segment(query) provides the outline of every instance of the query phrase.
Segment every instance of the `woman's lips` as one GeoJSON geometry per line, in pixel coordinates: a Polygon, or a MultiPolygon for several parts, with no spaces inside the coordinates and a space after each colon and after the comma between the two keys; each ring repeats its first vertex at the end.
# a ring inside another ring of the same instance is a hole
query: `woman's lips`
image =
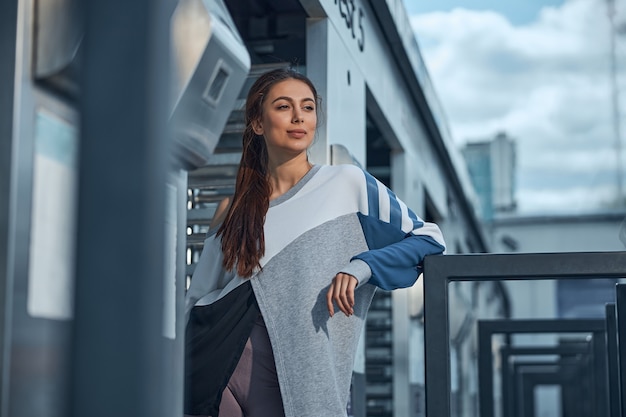
{"type": "Polygon", "coordinates": [[[295,130],[291,130],[287,131],[287,132],[290,137],[297,138],[299,139],[304,137],[305,136],[307,132],[305,130],[299,129],[293,129],[295,130]]]}

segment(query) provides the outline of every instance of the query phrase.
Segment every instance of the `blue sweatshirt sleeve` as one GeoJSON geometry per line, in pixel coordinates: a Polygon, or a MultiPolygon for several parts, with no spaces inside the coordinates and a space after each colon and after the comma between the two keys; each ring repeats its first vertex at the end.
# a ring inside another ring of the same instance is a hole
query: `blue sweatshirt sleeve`
{"type": "Polygon", "coordinates": [[[424,221],[411,210],[390,190],[368,173],[364,171],[365,180],[367,184],[367,213],[358,213],[361,225],[369,250],[354,256],[349,264],[341,271],[355,276],[359,281],[359,287],[367,282],[386,290],[390,290],[412,286],[420,274],[424,256],[445,253],[445,243],[439,227],[435,224],[424,221]]]}

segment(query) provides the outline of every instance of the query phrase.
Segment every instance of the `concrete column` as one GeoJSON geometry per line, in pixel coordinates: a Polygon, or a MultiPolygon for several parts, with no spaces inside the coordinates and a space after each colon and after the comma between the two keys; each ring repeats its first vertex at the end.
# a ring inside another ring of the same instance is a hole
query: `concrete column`
{"type": "Polygon", "coordinates": [[[85,31],[81,85],[81,132],[76,275],[75,320],[73,343],[73,368],[71,389],[72,415],[76,417],[91,416],[171,416],[172,389],[183,388],[167,386],[171,378],[166,356],[167,346],[163,333],[165,201],[167,158],[170,137],[166,134],[169,52],[169,8],[165,0],[91,0],[84,3],[85,31]]]}
{"type": "Polygon", "coordinates": [[[8,383],[10,356],[10,328],[6,325],[11,304],[6,302],[10,299],[12,276],[9,269],[11,247],[10,243],[11,229],[11,204],[13,161],[14,142],[13,137],[13,113],[16,52],[17,18],[18,0],[8,0],[0,2],[0,356],[0,415],[5,417],[8,399],[8,383]]]}

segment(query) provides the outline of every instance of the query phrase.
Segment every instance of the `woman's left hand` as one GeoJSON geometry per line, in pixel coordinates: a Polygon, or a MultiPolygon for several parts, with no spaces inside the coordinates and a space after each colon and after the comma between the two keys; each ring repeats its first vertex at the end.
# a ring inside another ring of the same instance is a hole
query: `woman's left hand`
{"type": "Polygon", "coordinates": [[[333,279],[327,294],[327,304],[330,316],[334,316],[334,311],[333,300],[342,312],[348,316],[354,314],[354,291],[359,281],[354,276],[343,273],[339,273],[333,279]]]}

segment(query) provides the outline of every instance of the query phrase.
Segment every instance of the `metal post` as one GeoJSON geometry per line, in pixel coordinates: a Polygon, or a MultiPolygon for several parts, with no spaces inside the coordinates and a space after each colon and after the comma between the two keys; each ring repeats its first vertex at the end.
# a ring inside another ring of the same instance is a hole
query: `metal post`
{"type": "Polygon", "coordinates": [[[478,323],[478,371],[479,403],[480,415],[484,417],[494,417],[493,383],[493,363],[491,346],[493,331],[480,320],[478,323]]]}
{"type": "Polygon", "coordinates": [[[435,260],[439,257],[425,257],[425,268],[428,272],[428,279],[429,285],[426,285],[426,272],[424,276],[424,329],[425,339],[431,342],[424,345],[425,355],[425,374],[439,377],[427,379],[425,386],[426,406],[426,415],[445,417],[450,416],[450,357],[449,334],[448,301],[448,282],[445,270],[441,270],[435,266],[435,260]]]}
{"type": "Polygon", "coordinates": [[[512,416],[514,408],[512,408],[512,400],[515,396],[512,393],[512,388],[513,384],[510,382],[512,366],[510,359],[509,350],[505,345],[500,351],[501,365],[501,403],[502,415],[510,415],[512,416]]]}
{"type": "Polygon", "coordinates": [[[169,78],[169,14],[165,0],[93,0],[84,2],[85,31],[80,103],[81,125],[75,312],[71,400],[72,416],[77,417],[171,416],[168,403],[172,393],[166,392],[166,366],[163,320],[165,188],[168,145],[166,130],[169,78]]]}
{"type": "Polygon", "coordinates": [[[11,304],[10,300],[11,288],[13,277],[9,267],[10,261],[10,240],[12,224],[11,219],[12,187],[14,142],[13,138],[14,100],[14,88],[16,57],[17,19],[18,0],[5,0],[0,3],[0,391],[0,415],[4,416],[7,412],[10,357],[10,329],[5,326],[9,321],[11,304]]]}
{"type": "Polygon", "coordinates": [[[620,411],[621,417],[626,417],[626,284],[616,284],[616,298],[617,320],[618,358],[619,367],[620,411]]]}
{"type": "Polygon", "coordinates": [[[593,397],[595,401],[595,409],[599,416],[608,416],[609,411],[607,405],[609,400],[608,391],[608,381],[606,331],[605,329],[603,333],[593,332],[593,368],[595,388],[592,392],[593,397]]]}
{"type": "Polygon", "coordinates": [[[608,383],[609,405],[610,417],[619,417],[620,401],[619,395],[618,356],[616,312],[616,307],[614,303],[606,304],[606,326],[607,330],[606,334],[607,354],[608,383]]]}
{"type": "Polygon", "coordinates": [[[521,381],[520,385],[521,399],[516,403],[520,405],[520,409],[515,411],[519,412],[518,417],[534,417],[535,403],[535,395],[534,397],[535,386],[534,382],[523,373],[519,373],[521,381]]]}

